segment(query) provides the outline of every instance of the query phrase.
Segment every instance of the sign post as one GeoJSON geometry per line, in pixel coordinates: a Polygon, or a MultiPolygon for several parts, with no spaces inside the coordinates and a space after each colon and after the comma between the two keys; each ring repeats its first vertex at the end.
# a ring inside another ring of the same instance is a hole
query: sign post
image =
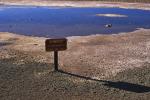
{"type": "Polygon", "coordinates": [[[58,71],[58,51],[54,51],[54,61],[55,71],[58,71]]]}
{"type": "Polygon", "coordinates": [[[58,51],[63,51],[67,49],[67,39],[65,38],[61,38],[63,39],[47,39],[45,42],[45,48],[47,52],[55,51],[54,52],[54,71],[58,71],[58,51]]]}

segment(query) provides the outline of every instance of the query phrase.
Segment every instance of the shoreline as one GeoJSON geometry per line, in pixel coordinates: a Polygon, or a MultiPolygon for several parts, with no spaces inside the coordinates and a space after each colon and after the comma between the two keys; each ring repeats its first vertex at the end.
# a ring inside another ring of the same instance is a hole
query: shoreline
{"type": "Polygon", "coordinates": [[[53,6],[58,7],[115,7],[119,8],[132,9],[150,10],[150,3],[134,3],[118,2],[112,2],[96,1],[44,1],[38,0],[40,1],[34,1],[31,0],[27,1],[10,1],[12,2],[8,1],[1,1],[0,4],[3,5],[22,5],[26,6],[24,5],[29,6],[50,6],[55,7],[53,6]]]}

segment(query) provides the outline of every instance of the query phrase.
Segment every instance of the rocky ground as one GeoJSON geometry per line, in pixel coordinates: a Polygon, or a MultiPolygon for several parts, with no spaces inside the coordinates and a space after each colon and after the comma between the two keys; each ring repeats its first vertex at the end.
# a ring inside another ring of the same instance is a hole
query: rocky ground
{"type": "Polygon", "coordinates": [[[44,44],[45,38],[36,37],[32,37],[17,35],[10,33],[5,33],[1,32],[0,36],[0,96],[1,100],[36,100],[63,99],[81,99],[85,100],[90,99],[114,100],[118,99],[125,100],[129,99],[144,100],[148,100],[150,97],[150,34],[150,30],[146,29],[141,29],[134,32],[126,33],[121,33],[117,35],[95,35],[79,37],[68,37],[68,49],[65,51],[59,52],[59,69],[64,71],[57,72],[53,72],[53,53],[45,52],[44,44]]]}

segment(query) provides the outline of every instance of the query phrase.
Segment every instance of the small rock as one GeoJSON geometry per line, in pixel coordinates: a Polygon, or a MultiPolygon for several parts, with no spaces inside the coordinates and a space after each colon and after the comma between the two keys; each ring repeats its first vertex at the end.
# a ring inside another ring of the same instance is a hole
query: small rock
{"type": "Polygon", "coordinates": [[[112,24],[106,24],[105,27],[110,28],[112,27],[112,24]]]}

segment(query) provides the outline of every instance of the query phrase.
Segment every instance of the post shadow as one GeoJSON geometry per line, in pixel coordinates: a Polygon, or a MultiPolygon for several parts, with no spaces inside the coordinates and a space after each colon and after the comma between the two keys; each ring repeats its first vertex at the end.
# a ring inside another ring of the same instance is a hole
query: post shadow
{"type": "Polygon", "coordinates": [[[89,80],[99,82],[103,82],[104,84],[102,85],[112,88],[114,88],[127,91],[131,92],[140,93],[150,92],[150,87],[148,86],[147,86],[136,84],[125,82],[118,81],[114,82],[105,80],[99,80],[90,78],[92,77],[87,77],[75,74],[69,73],[71,72],[66,72],[62,70],[58,70],[58,72],[72,76],[85,79],[85,80],[89,80]]]}

